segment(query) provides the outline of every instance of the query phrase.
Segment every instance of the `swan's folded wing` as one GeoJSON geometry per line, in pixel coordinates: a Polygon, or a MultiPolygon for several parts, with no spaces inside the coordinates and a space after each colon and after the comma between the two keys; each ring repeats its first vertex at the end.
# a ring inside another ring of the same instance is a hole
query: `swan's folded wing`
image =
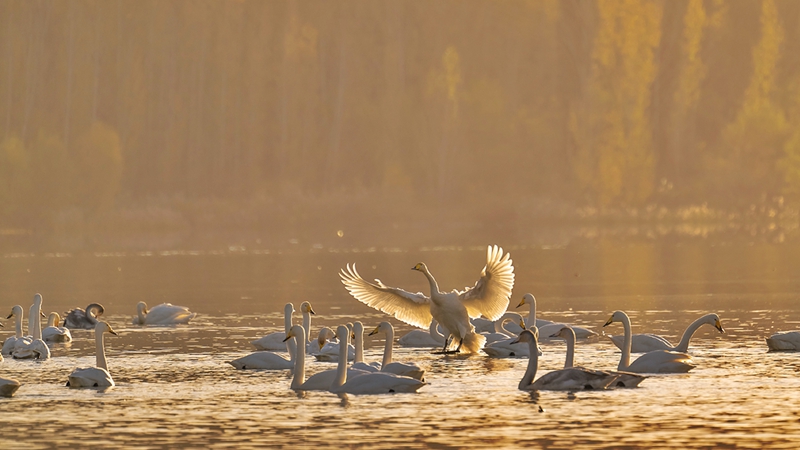
{"type": "Polygon", "coordinates": [[[470,317],[475,318],[482,315],[493,321],[499,319],[507,310],[514,283],[514,269],[509,254],[504,254],[502,248],[495,246],[489,246],[487,253],[487,263],[482,272],[481,277],[474,286],[460,293],[460,298],[467,310],[470,317]]]}
{"type": "Polygon", "coordinates": [[[432,320],[430,309],[430,299],[422,293],[411,293],[401,289],[386,286],[376,279],[376,284],[368,282],[361,277],[356,270],[355,263],[352,267],[348,264],[347,268],[339,272],[342,282],[353,297],[371,307],[391,315],[408,324],[422,328],[427,328],[432,320]]]}

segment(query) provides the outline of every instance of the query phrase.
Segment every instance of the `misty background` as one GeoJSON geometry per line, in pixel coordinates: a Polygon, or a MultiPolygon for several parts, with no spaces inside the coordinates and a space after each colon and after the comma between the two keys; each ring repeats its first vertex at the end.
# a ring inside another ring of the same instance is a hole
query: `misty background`
{"type": "Polygon", "coordinates": [[[797,202],[800,183],[800,3],[792,0],[446,1],[96,1],[0,0],[0,247],[10,250],[40,246],[51,249],[175,247],[190,241],[218,240],[233,245],[360,243],[383,245],[413,242],[486,244],[486,240],[550,243],[608,233],[642,236],[733,234],[781,242],[798,234],[797,202]]]}

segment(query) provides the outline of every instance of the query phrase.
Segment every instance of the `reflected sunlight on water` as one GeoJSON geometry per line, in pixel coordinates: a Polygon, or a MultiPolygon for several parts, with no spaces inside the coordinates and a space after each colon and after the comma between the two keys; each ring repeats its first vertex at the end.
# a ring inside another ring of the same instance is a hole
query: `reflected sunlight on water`
{"type": "MultiPolygon", "coordinates": [[[[800,328],[800,292],[789,247],[667,250],[625,247],[548,250],[512,249],[518,279],[510,310],[526,290],[537,294],[540,318],[570,322],[609,334],[621,333],[621,326],[601,327],[614,308],[629,311],[635,332],[653,332],[677,341],[684,328],[698,316],[711,311],[720,314],[727,334],[703,326],[689,346],[698,368],[687,374],[650,377],[638,389],[575,393],[555,392],[527,393],[516,389],[528,360],[434,355],[427,349],[395,348],[394,360],[414,360],[426,368],[428,385],[417,394],[341,397],[321,391],[299,396],[289,389],[289,371],[237,371],[225,362],[252,352],[250,341],[282,327],[282,304],[311,300],[317,313],[312,322],[312,335],[320,328],[360,319],[368,329],[387,317],[350,298],[336,279],[336,269],[355,260],[367,278],[379,277],[388,284],[426,292],[422,279],[408,269],[419,260],[426,260],[444,288],[473,284],[485,249],[396,252],[323,253],[310,255],[191,255],[166,256],[114,255],[32,256],[0,259],[1,314],[16,302],[28,307],[33,291],[44,294],[44,311],[62,311],[97,300],[106,307],[106,318],[120,334],[106,339],[110,370],[118,386],[103,392],[65,388],[66,377],[75,367],[95,364],[92,332],[75,330],[73,343],[52,346],[52,359],[42,362],[9,360],[0,364],[0,376],[17,378],[24,384],[13,399],[0,399],[0,448],[46,448],[91,440],[95,447],[153,448],[262,446],[277,447],[519,447],[697,447],[796,448],[800,439],[800,412],[796,407],[800,390],[800,353],[768,353],[763,339],[776,331],[800,328]],[[190,325],[144,328],[131,325],[137,300],[154,305],[164,300],[187,306],[200,314],[190,325]],[[730,258],[735,253],[751,256],[751,261],[730,258]],[[627,259],[636,253],[638,267],[627,259]]],[[[592,368],[615,369],[619,351],[603,336],[577,342],[576,363],[592,368]]],[[[563,366],[565,346],[559,341],[543,341],[540,374],[563,366]]],[[[383,340],[366,337],[366,360],[380,360],[383,340]]],[[[335,365],[307,360],[307,376],[335,365]]],[[[398,337],[412,329],[394,320],[398,337]]],[[[3,337],[13,334],[6,320],[3,337]]]]}

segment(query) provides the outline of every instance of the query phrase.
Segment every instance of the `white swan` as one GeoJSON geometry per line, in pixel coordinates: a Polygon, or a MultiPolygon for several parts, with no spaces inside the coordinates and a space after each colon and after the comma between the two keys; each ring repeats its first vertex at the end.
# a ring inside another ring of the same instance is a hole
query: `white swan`
{"type": "MultiPolygon", "coordinates": [[[[415,392],[427,383],[416,379],[383,372],[366,373],[354,378],[347,379],[347,345],[340,345],[340,352],[335,381],[330,385],[330,391],[334,393],[346,393],[359,395],[370,394],[398,393],[402,392],[409,393],[415,392]]],[[[337,336],[342,344],[346,343],[350,333],[346,326],[338,326],[337,336]]]]}
{"type": "Polygon", "coordinates": [[[638,373],[683,373],[687,372],[695,367],[689,355],[685,353],[662,350],[651,351],[642,355],[631,363],[630,360],[631,356],[630,351],[632,333],[630,320],[626,313],[616,310],[603,326],[606,326],[614,322],[622,322],[624,330],[624,340],[621,358],[617,370],[638,373]]]}
{"type": "Polygon", "coordinates": [[[354,265],[342,270],[340,276],[347,290],[359,301],[389,314],[404,322],[421,328],[429,325],[433,317],[449,334],[442,351],[447,351],[449,338],[458,339],[457,353],[463,346],[469,354],[477,352],[485,344],[485,338],[476,332],[469,319],[484,315],[490,320],[496,320],[506,311],[514,282],[513,266],[509,254],[504,254],[502,248],[495,246],[489,246],[487,252],[487,261],[480,278],[472,288],[466,288],[462,291],[441,292],[436,281],[424,263],[418,263],[412,269],[422,272],[429,281],[431,296],[429,297],[421,293],[414,294],[398,288],[388,287],[376,279],[376,284],[365,281],[358,273],[354,265]]]}
{"type": "Polygon", "coordinates": [[[773,334],[770,338],[766,338],[766,342],[770,351],[800,351],[800,331],[790,331],[788,332],[784,332],[773,334]]]}
{"type": "MultiPolygon", "coordinates": [[[[336,377],[337,373],[337,369],[331,369],[319,372],[305,380],[305,355],[301,352],[296,356],[293,372],[293,376],[291,384],[291,389],[304,391],[313,390],[319,390],[328,391],[336,377]]],[[[302,342],[305,335],[305,330],[299,325],[294,325],[287,334],[287,339],[294,338],[297,343],[302,342]]],[[[347,368],[347,376],[352,378],[369,372],[352,368],[347,368]]]]}
{"type": "MultiPolygon", "coordinates": [[[[574,367],[574,358],[576,342],[576,337],[574,331],[568,326],[563,326],[558,333],[551,335],[551,338],[559,338],[566,341],[567,351],[564,368],[566,369],[574,367]]],[[[610,386],[617,387],[626,387],[630,388],[638,386],[646,377],[641,375],[627,372],[611,371],[607,372],[615,377],[610,386]]]]}
{"type": "Polygon", "coordinates": [[[96,367],[82,368],[75,369],[69,376],[66,386],[74,388],[109,387],[114,386],[115,384],[109,372],[105,354],[104,341],[104,333],[117,334],[107,322],[99,321],[95,327],[96,355],[96,367]]]}
{"type": "Polygon", "coordinates": [[[48,322],[48,326],[42,330],[43,339],[47,342],[71,342],[72,338],[71,333],[68,328],[59,326],[60,320],[60,316],[57,312],[53,312],[49,315],[48,322]]]}
{"type": "Polygon", "coordinates": [[[31,341],[23,340],[17,340],[11,355],[15,359],[30,359],[45,360],[50,358],[50,351],[48,346],[42,338],[42,332],[40,318],[41,313],[42,296],[37,293],[34,297],[34,301],[30,309],[29,330],[31,334],[31,341]]]}
{"type": "Polygon", "coordinates": [[[170,303],[163,303],[148,309],[146,302],[140,301],[137,305],[137,316],[133,318],[132,324],[137,325],[162,325],[185,324],[196,317],[196,313],[191,313],[187,307],[174,305],[170,303]]]}
{"type": "MultiPolygon", "coordinates": [[[[320,352],[314,354],[317,361],[328,362],[337,362],[339,357],[339,349],[341,341],[334,342],[330,341],[323,346],[319,351],[320,352]]],[[[347,353],[348,361],[354,360],[355,356],[355,347],[351,344],[347,344],[347,353]]],[[[353,329],[353,323],[347,323],[346,326],[352,334],[353,329]]]]}
{"type": "MultiPolygon", "coordinates": [[[[650,334],[632,334],[631,353],[643,353],[655,350],[668,350],[680,352],[687,352],[690,340],[698,329],[703,325],[707,324],[715,327],[721,333],[725,333],[717,314],[710,313],[698,318],[689,325],[684,332],[678,345],[674,346],[665,338],[658,335],[650,334]]],[[[608,335],[609,339],[621,350],[624,343],[624,336],[619,335],[613,336],[608,335]]]]}
{"type": "Polygon", "coordinates": [[[292,326],[292,317],[294,310],[292,303],[286,303],[284,309],[284,332],[274,332],[250,342],[258,350],[288,350],[291,357],[294,357],[294,353],[296,349],[296,342],[293,340],[286,340],[286,336],[289,330],[292,326]]]}
{"type": "Polygon", "coordinates": [[[517,313],[511,312],[506,312],[501,318],[493,322],[494,328],[491,333],[481,332],[481,333],[486,339],[486,345],[499,341],[509,339],[513,339],[517,337],[519,333],[514,333],[507,328],[506,324],[507,322],[511,323],[516,322],[519,326],[520,330],[523,329],[524,323],[522,316],[517,313]]]}
{"type": "Polygon", "coordinates": [[[607,372],[591,370],[583,368],[573,367],[553,371],[546,374],[534,381],[538,366],[537,338],[531,330],[523,330],[517,339],[517,343],[526,343],[529,347],[530,358],[525,372],[517,387],[521,390],[533,391],[544,390],[568,390],[605,389],[613,382],[616,376],[607,372]]]}
{"type": "Polygon", "coordinates": [[[64,326],[71,329],[95,329],[95,327],[98,322],[97,317],[102,315],[104,312],[104,307],[97,303],[91,303],[86,307],[86,311],[80,308],[76,308],[65,313],[64,322],[64,326]]]}
{"type": "MultiPolygon", "coordinates": [[[[535,318],[536,325],[539,330],[539,334],[542,339],[548,339],[552,335],[558,333],[563,326],[570,326],[575,333],[577,338],[587,338],[596,335],[597,333],[587,328],[563,323],[559,323],[547,320],[536,318],[536,299],[532,294],[526,293],[517,307],[518,308],[524,305],[528,304],[530,308],[529,320],[525,320],[526,328],[530,328],[531,324],[531,317],[535,318]]],[[[508,327],[508,330],[517,333],[522,331],[516,331],[513,325],[508,327]]]]}
{"type": "Polygon", "coordinates": [[[409,377],[424,381],[425,370],[416,363],[412,362],[392,362],[393,350],[394,330],[392,325],[388,322],[384,321],[379,324],[373,331],[368,334],[371,336],[383,332],[386,336],[385,340],[384,351],[380,371],[409,377]]]}
{"type": "Polygon", "coordinates": [[[19,304],[12,307],[11,313],[7,317],[7,319],[15,318],[15,336],[8,337],[3,344],[2,351],[2,355],[11,356],[18,342],[22,345],[26,345],[31,343],[33,339],[29,336],[24,336],[22,324],[23,318],[23,309],[19,304]]]}
{"type": "Polygon", "coordinates": [[[347,368],[354,368],[370,372],[376,372],[381,370],[381,364],[377,362],[366,363],[364,360],[364,348],[363,335],[364,329],[363,324],[359,321],[355,321],[353,324],[353,330],[351,336],[354,340],[355,352],[355,356],[352,365],[347,368]]]}
{"type": "Polygon", "coordinates": [[[248,355],[228,362],[237,369],[244,370],[256,369],[269,370],[281,370],[292,369],[294,366],[294,360],[290,358],[288,359],[270,351],[257,351],[248,355]]]}
{"type": "MultiPolygon", "coordinates": [[[[517,336],[493,342],[485,346],[482,350],[491,357],[499,358],[514,357],[530,357],[528,344],[519,342],[517,336]]],[[[530,323],[536,323],[536,313],[535,302],[533,302],[529,319],[530,323]]],[[[537,355],[540,356],[542,355],[541,349],[538,349],[538,328],[535,326],[530,330],[537,335],[537,355]]],[[[520,323],[521,327],[525,323],[520,323]]]]}
{"type": "Polygon", "coordinates": [[[307,353],[312,354],[317,354],[326,344],[330,343],[335,336],[335,333],[330,328],[326,327],[322,327],[320,330],[317,338],[308,343],[307,349],[307,353]]]}
{"type": "Polygon", "coordinates": [[[19,381],[14,379],[10,379],[0,378],[0,396],[7,397],[12,397],[17,390],[18,390],[21,385],[19,381]]]}
{"type": "Polygon", "coordinates": [[[407,347],[423,347],[427,348],[432,347],[439,347],[445,344],[445,338],[438,329],[438,322],[432,320],[428,331],[416,330],[409,331],[407,334],[399,338],[398,343],[400,346],[407,347]]]}

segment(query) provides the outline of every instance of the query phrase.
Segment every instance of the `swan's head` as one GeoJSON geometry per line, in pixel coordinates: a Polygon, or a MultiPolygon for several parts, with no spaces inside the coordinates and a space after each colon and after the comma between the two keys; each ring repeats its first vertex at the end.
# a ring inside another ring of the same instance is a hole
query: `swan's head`
{"type": "Polygon", "coordinates": [[[515,341],[512,342],[512,344],[520,343],[525,342],[532,342],[537,343],[537,336],[530,330],[523,330],[515,341]]]}
{"type": "Polygon", "coordinates": [[[119,334],[115,331],[113,329],[107,322],[103,321],[98,321],[98,322],[95,327],[95,331],[102,334],[103,333],[107,332],[114,335],[118,335],[119,334]]]}
{"type": "Polygon", "coordinates": [[[413,270],[424,272],[427,272],[428,270],[426,265],[424,264],[426,263],[419,262],[421,263],[417,263],[412,269],[413,270]]]}
{"type": "Polygon", "coordinates": [[[292,303],[287,303],[284,308],[285,315],[290,315],[295,312],[294,308],[292,303]]]}
{"type": "Polygon", "coordinates": [[[41,304],[43,300],[42,295],[38,293],[37,292],[34,296],[34,303],[36,303],[41,304]]]}
{"type": "MultiPolygon", "coordinates": [[[[146,303],[142,301],[141,301],[137,303],[137,311],[145,315],[148,313],[146,303]]],[[[88,308],[87,306],[87,310],[88,312],[88,308]]]]}
{"type": "Polygon", "coordinates": [[[324,327],[320,330],[318,338],[318,343],[321,349],[323,347],[327,340],[332,339],[336,337],[334,333],[331,329],[327,327],[324,327]]]}
{"type": "Polygon", "coordinates": [[[363,324],[359,321],[353,322],[353,326],[351,335],[351,339],[355,339],[356,335],[363,335],[363,324]]]}
{"type": "Polygon", "coordinates": [[[383,321],[379,324],[373,331],[369,333],[369,337],[370,336],[377,334],[381,332],[387,333],[393,328],[391,324],[388,322],[383,321]]]}
{"type": "Polygon", "coordinates": [[[336,336],[340,342],[341,343],[345,343],[348,341],[348,337],[350,333],[350,331],[347,326],[343,325],[341,325],[337,327],[336,336]]]}
{"type": "Polygon", "coordinates": [[[11,319],[13,317],[21,317],[22,315],[22,308],[20,305],[16,305],[12,307],[11,314],[7,316],[7,319],[11,319]]]}
{"type": "Polygon", "coordinates": [[[517,308],[527,304],[535,304],[535,298],[531,293],[527,293],[525,294],[524,294],[522,299],[518,305],[517,308]]]}
{"type": "Polygon", "coordinates": [[[607,326],[614,322],[624,322],[625,318],[627,318],[627,315],[622,311],[615,311],[603,326],[607,326]]]}
{"type": "Polygon", "coordinates": [[[725,333],[725,331],[721,324],[720,318],[719,318],[717,314],[710,314],[708,317],[708,323],[712,324],[719,332],[724,333],[725,333]]]}
{"type": "Polygon", "coordinates": [[[285,342],[292,338],[300,338],[301,340],[305,338],[305,332],[304,328],[300,325],[293,325],[290,329],[285,338],[282,342],[285,342]]]}
{"type": "MultiPolygon", "coordinates": [[[[86,308],[85,312],[86,316],[90,316],[95,317],[100,316],[104,314],[104,307],[97,303],[90,303],[86,308]]],[[[144,304],[144,301],[139,303],[144,304]]],[[[145,306],[146,309],[146,303],[145,306]]]]}
{"type": "Polygon", "coordinates": [[[306,301],[301,304],[301,312],[304,313],[309,313],[313,315],[317,314],[313,311],[311,304],[309,303],[311,302],[306,301]]]}
{"type": "Polygon", "coordinates": [[[61,317],[60,316],[57,312],[51,312],[48,318],[48,327],[56,327],[60,326],[61,317]]]}
{"type": "Polygon", "coordinates": [[[573,339],[571,340],[575,340],[575,335],[574,331],[571,327],[567,326],[563,326],[559,331],[550,336],[550,338],[559,338],[567,340],[573,339]]]}

